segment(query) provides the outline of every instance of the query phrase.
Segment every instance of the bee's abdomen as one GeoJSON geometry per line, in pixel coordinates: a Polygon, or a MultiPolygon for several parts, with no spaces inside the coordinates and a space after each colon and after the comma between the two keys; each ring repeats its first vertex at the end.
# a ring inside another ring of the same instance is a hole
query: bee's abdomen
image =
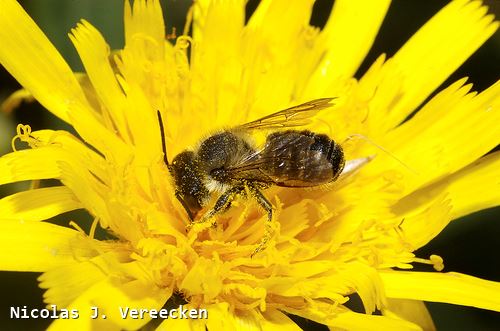
{"type": "Polygon", "coordinates": [[[344,166],[344,155],[341,147],[326,135],[322,134],[317,134],[308,130],[300,131],[291,130],[287,131],[274,133],[268,136],[264,150],[261,156],[265,161],[261,170],[267,175],[272,178],[277,185],[291,187],[306,187],[324,184],[335,180],[341,172],[344,166]]]}

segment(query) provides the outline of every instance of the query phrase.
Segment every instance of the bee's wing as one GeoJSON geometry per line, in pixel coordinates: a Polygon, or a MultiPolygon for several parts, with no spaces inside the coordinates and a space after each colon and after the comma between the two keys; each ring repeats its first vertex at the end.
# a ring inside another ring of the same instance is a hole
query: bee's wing
{"type": "Polygon", "coordinates": [[[333,106],[331,102],[334,98],[322,98],[309,101],[305,103],[288,108],[266,116],[254,121],[236,127],[233,129],[240,130],[269,129],[276,129],[290,127],[302,126],[308,123],[313,116],[319,111],[333,106]]]}
{"type": "Polygon", "coordinates": [[[309,149],[311,142],[309,137],[302,135],[278,140],[271,146],[267,146],[260,150],[246,156],[227,169],[228,176],[233,179],[242,179],[262,182],[284,187],[308,187],[320,185],[330,178],[331,168],[331,164],[325,160],[313,162],[299,158],[291,153],[290,153],[292,146],[294,150],[304,150],[309,149]],[[276,171],[281,163],[285,171],[276,171]],[[325,174],[329,175],[326,177],[318,177],[317,174],[325,174]]]}

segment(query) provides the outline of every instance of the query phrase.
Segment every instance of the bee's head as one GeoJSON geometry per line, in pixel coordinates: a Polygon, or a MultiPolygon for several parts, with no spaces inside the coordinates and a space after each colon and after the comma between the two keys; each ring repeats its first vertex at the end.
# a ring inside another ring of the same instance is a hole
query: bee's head
{"type": "Polygon", "coordinates": [[[207,200],[209,196],[209,192],[205,186],[203,180],[203,176],[200,169],[199,164],[193,151],[184,151],[175,157],[169,167],[169,169],[175,181],[176,195],[192,219],[200,211],[207,200]]]}

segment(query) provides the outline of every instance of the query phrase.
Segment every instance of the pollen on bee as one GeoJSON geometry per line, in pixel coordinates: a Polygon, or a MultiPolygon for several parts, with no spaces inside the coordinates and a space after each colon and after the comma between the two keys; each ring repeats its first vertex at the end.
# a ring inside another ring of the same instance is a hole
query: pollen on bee
{"type": "Polygon", "coordinates": [[[229,189],[230,187],[229,185],[222,183],[216,180],[211,178],[207,178],[204,183],[209,192],[213,193],[214,192],[222,194],[223,193],[229,189]]]}

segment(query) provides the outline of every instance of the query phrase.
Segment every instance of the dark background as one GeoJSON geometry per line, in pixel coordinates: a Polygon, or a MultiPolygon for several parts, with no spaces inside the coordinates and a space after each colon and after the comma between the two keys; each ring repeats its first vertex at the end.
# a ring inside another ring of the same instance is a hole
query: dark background
{"type": "MultiPolygon", "coordinates": [[[[452,223],[427,246],[417,251],[417,255],[425,258],[436,253],[445,259],[445,271],[455,271],[495,281],[500,281],[499,252],[500,224],[494,220],[499,218],[500,208],[493,208],[470,215],[452,223]]],[[[23,0],[22,5],[47,35],[74,70],[82,71],[82,66],[67,34],[80,18],[87,19],[100,30],[112,48],[121,48],[123,44],[123,0],[98,1],[94,0],[23,0]]],[[[392,56],[411,35],[449,1],[445,0],[394,0],[373,47],[356,75],[358,79],[381,52],[392,56]]],[[[38,273],[0,272],[0,329],[5,330],[27,329],[40,330],[47,327],[51,320],[9,320],[8,315],[10,306],[27,306],[31,308],[43,308],[42,293],[37,284],[38,273]]],[[[497,330],[500,326],[500,313],[439,303],[427,303],[438,330],[497,330]]],[[[476,90],[483,90],[500,78],[500,37],[498,32],[489,40],[436,91],[464,76],[470,77],[469,82],[473,82],[476,90]]],[[[10,140],[15,134],[15,127],[18,123],[29,124],[35,130],[44,128],[73,130],[35,103],[26,105],[9,116],[0,112],[0,155],[10,151],[10,140]]],[[[173,25],[181,32],[184,24],[184,16],[191,2],[186,0],[162,0],[168,33],[173,25]]],[[[315,5],[311,23],[320,27],[326,22],[333,0],[318,0],[315,5]]],[[[18,83],[0,66],[0,102],[13,91],[19,88],[18,83]]],[[[60,224],[68,224],[68,219],[86,223],[91,218],[82,211],[60,216],[54,221],[60,224]]],[[[27,189],[30,183],[17,183],[0,187],[0,198],[16,191],[27,189]]],[[[500,18],[500,0],[483,1],[490,7],[490,12],[500,18]]],[[[324,328],[309,321],[297,320],[304,328],[311,330],[324,328]]],[[[249,0],[247,7],[249,16],[259,1],[249,0]]],[[[50,180],[42,185],[54,185],[50,180]]]]}

